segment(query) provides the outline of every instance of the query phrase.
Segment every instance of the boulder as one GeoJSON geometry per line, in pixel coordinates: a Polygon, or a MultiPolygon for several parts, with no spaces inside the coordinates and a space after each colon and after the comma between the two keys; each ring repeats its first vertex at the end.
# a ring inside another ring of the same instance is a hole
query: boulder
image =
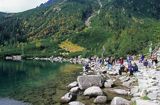
{"type": "Polygon", "coordinates": [[[136,105],[158,105],[158,104],[153,102],[149,100],[145,100],[139,99],[140,100],[136,100],[136,105]]]}
{"type": "Polygon", "coordinates": [[[70,102],[73,98],[73,95],[71,93],[67,93],[62,97],[61,98],[61,103],[66,103],[70,102]]]}
{"type": "Polygon", "coordinates": [[[113,84],[113,81],[110,79],[108,80],[104,83],[104,87],[109,88],[111,88],[113,84]]]}
{"type": "Polygon", "coordinates": [[[130,77],[126,76],[122,76],[119,78],[121,82],[126,82],[130,80],[130,77]]]}
{"type": "Polygon", "coordinates": [[[132,103],[135,103],[135,101],[141,99],[140,97],[133,97],[131,100],[132,103]]]}
{"type": "Polygon", "coordinates": [[[70,89],[71,94],[72,93],[74,93],[78,92],[79,88],[78,86],[76,87],[74,87],[70,89]]]}
{"type": "Polygon", "coordinates": [[[102,80],[101,76],[97,75],[84,75],[82,76],[78,76],[78,78],[77,79],[79,88],[82,90],[86,89],[92,86],[97,86],[102,87],[102,80]]]}
{"type": "Polygon", "coordinates": [[[78,101],[72,101],[74,102],[70,102],[69,105],[86,105],[78,101]]]}
{"type": "Polygon", "coordinates": [[[130,101],[127,100],[123,98],[119,97],[114,97],[112,101],[111,100],[111,105],[130,105],[130,101]]]}
{"type": "Polygon", "coordinates": [[[150,92],[152,93],[148,93],[147,97],[152,100],[156,100],[158,96],[158,93],[156,92],[150,92]]]}
{"type": "Polygon", "coordinates": [[[71,83],[66,87],[71,88],[78,86],[78,82],[76,81],[75,81],[71,83]]]}
{"type": "Polygon", "coordinates": [[[94,101],[95,104],[102,104],[106,103],[107,99],[107,97],[105,96],[97,96],[94,101]]]}
{"type": "Polygon", "coordinates": [[[123,82],[123,84],[122,85],[127,87],[131,87],[132,82],[133,83],[130,79],[129,81],[123,82]]]}
{"type": "Polygon", "coordinates": [[[135,93],[131,96],[136,97],[140,97],[141,92],[140,94],[140,92],[136,93],[135,93]]]}
{"type": "Polygon", "coordinates": [[[100,87],[96,86],[93,86],[88,88],[84,91],[84,95],[87,96],[99,96],[103,95],[103,92],[100,87]]]}
{"type": "Polygon", "coordinates": [[[159,91],[157,90],[159,90],[159,86],[153,86],[149,88],[147,88],[147,92],[159,91]]]}
{"type": "Polygon", "coordinates": [[[118,75],[118,72],[116,71],[108,71],[107,73],[110,75],[118,75]]]}
{"type": "Polygon", "coordinates": [[[143,89],[140,94],[140,97],[145,97],[147,95],[147,91],[144,89],[143,89]]]}
{"type": "Polygon", "coordinates": [[[114,92],[120,95],[128,95],[129,93],[130,92],[122,89],[111,89],[110,91],[114,92]]]}
{"type": "Polygon", "coordinates": [[[139,92],[139,90],[138,86],[134,86],[131,90],[131,95],[133,95],[139,92]]]}

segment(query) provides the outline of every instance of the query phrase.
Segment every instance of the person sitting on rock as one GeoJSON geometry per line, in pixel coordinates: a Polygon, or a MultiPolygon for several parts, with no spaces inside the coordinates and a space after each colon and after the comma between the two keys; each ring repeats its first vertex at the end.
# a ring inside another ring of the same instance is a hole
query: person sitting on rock
{"type": "Polygon", "coordinates": [[[90,67],[88,63],[84,65],[83,68],[83,72],[85,73],[89,71],[90,67]]]}
{"type": "Polygon", "coordinates": [[[134,61],[133,67],[132,65],[133,72],[138,72],[138,67],[136,63],[134,61]]]}
{"type": "Polygon", "coordinates": [[[119,74],[120,75],[122,75],[122,72],[126,71],[125,70],[125,66],[124,65],[120,65],[119,74]]]}
{"type": "Polygon", "coordinates": [[[128,63],[128,71],[130,72],[130,76],[133,75],[133,68],[132,63],[128,63]]]}
{"type": "Polygon", "coordinates": [[[148,65],[148,60],[146,58],[143,63],[143,64],[147,69],[148,65]]]}

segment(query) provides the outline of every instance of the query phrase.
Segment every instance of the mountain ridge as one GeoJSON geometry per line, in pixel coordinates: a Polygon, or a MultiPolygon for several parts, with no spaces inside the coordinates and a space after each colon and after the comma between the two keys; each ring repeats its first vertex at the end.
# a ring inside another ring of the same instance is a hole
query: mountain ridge
{"type": "Polygon", "coordinates": [[[152,42],[154,47],[160,40],[160,23],[159,21],[160,15],[158,12],[160,7],[160,3],[155,0],[152,1],[148,0],[144,1],[140,0],[57,0],[50,0],[50,1],[34,9],[20,13],[9,16],[11,17],[5,18],[2,16],[4,20],[0,22],[0,42],[1,40],[0,55],[3,56],[13,54],[21,54],[23,49],[25,53],[24,56],[45,56],[58,55],[62,53],[68,52],[58,46],[66,40],[83,47],[86,49],[85,51],[73,53],[69,53],[69,55],[73,56],[81,54],[85,56],[98,55],[100,56],[102,53],[102,48],[105,47],[105,55],[123,56],[127,54],[132,54],[145,53],[148,51],[147,46],[152,42]],[[85,24],[88,18],[88,25],[85,24]],[[15,47],[15,49],[12,48],[15,47]]]}

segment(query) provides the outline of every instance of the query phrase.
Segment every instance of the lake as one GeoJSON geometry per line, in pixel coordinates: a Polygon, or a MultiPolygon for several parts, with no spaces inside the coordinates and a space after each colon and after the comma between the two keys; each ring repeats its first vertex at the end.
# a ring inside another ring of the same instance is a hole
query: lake
{"type": "Polygon", "coordinates": [[[50,105],[55,104],[59,105],[60,99],[60,97],[64,95],[67,92],[66,87],[70,82],[74,81],[81,70],[82,67],[79,65],[64,63],[52,63],[48,61],[35,61],[30,60],[26,61],[0,61],[0,95],[1,99],[4,98],[10,98],[18,100],[23,100],[21,101],[32,103],[32,105],[50,105]]]}

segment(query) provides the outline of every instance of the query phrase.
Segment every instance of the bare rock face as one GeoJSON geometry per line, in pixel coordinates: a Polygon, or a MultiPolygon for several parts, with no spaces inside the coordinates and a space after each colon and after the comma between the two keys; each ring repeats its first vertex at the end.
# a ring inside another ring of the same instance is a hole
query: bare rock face
{"type": "Polygon", "coordinates": [[[106,103],[107,99],[107,97],[105,96],[97,96],[94,101],[95,104],[102,104],[106,103]]]}
{"type": "Polygon", "coordinates": [[[103,94],[103,92],[100,87],[97,86],[93,86],[88,88],[84,91],[84,95],[87,96],[102,96],[103,94]]]}
{"type": "Polygon", "coordinates": [[[102,77],[98,75],[84,75],[82,76],[78,76],[77,81],[78,81],[78,85],[81,90],[84,90],[92,86],[97,86],[102,87],[102,77]]]}
{"type": "Polygon", "coordinates": [[[130,105],[130,101],[127,100],[123,98],[119,97],[114,97],[111,103],[111,105],[130,105]]]}

